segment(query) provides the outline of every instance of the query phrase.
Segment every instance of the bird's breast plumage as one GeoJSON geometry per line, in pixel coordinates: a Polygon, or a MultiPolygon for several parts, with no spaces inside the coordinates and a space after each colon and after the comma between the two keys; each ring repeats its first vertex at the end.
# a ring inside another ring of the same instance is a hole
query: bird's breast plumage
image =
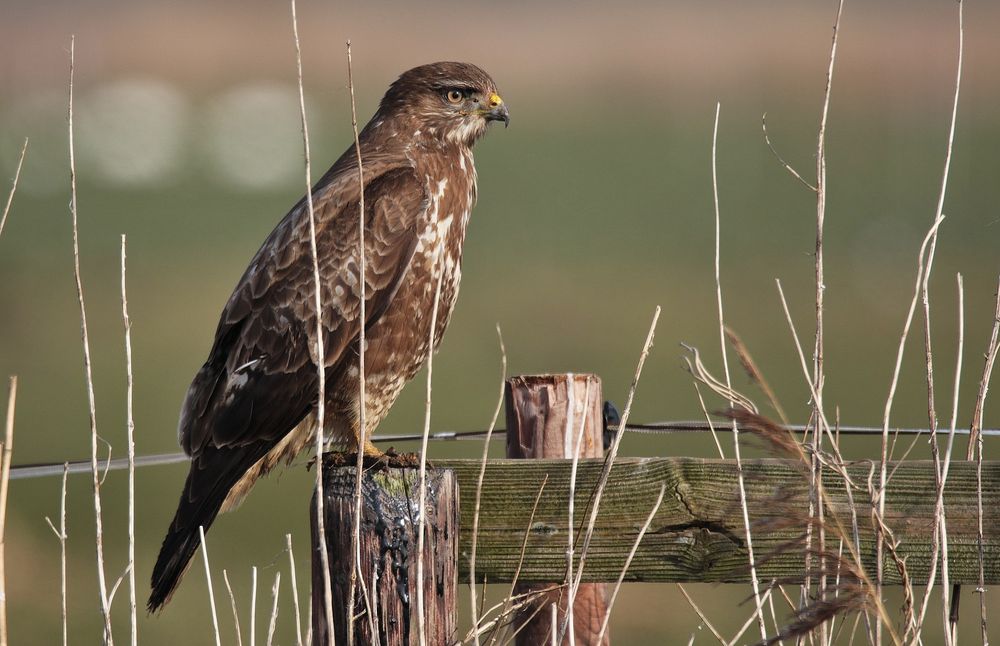
{"type": "MultiPolygon", "coordinates": [[[[366,393],[366,427],[373,428],[383,418],[403,387],[422,368],[432,344],[435,350],[440,343],[457,300],[461,276],[462,253],[466,230],[476,198],[476,176],[471,151],[464,147],[449,147],[434,154],[421,154],[413,172],[423,185],[426,201],[417,222],[416,241],[408,269],[386,310],[366,331],[365,371],[366,393]],[[437,306],[437,319],[432,338],[431,325],[439,281],[440,289],[437,306]]],[[[355,352],[338,380],[328,389],[331,405],[345,417],[357,418],[357,394],[358,364],[355,352]]]]}

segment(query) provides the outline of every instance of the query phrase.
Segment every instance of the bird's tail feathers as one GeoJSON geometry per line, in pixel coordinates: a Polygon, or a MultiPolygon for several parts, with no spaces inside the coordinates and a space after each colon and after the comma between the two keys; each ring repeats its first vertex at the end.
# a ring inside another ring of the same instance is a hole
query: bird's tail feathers
{"type": "Polygon", "coordinates": [[[156,612],[168,602],[183,576],[201,542],[199,528],[204,527],[206,532],[223,506],[233,487],[267,451],[266,447],[249,446],[223,449],[207,447],[192,463],[175,515],[164,540],[151,577],[151,592],[147,605],[148,612],[156,612]]]}

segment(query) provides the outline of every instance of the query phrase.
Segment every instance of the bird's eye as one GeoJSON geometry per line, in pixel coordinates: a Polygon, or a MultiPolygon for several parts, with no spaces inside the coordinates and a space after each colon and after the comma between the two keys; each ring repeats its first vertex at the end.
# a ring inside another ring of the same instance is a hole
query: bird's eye
{"type": "Polygon", "coordinates": [[[463,93],[458,90],[455,89],[448,91],[446,96],[448,101],[452,104],[456,104],[460,103],[463,99],[463,93]]]}

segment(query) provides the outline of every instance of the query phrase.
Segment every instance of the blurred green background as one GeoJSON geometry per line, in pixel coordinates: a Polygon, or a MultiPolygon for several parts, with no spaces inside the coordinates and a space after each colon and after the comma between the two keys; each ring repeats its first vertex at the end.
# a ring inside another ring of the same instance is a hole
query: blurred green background
{"type": "MultiPolygon", "coordinates": [[[[697,418],[700,412],[679,342],[698,346],[711,369],[720,370],[713,282],[712,124],[716,101],[722,102],[718,149],[723,285],[727,322],[740,332],[793,418],[805,421],[809,398],[773,283],[782,279],[800,335],[812,338],[815,198],[780,167],[762,141],[761,115],[780,153],[807,177],[814,177],[815,141],[835,7],[832,2],[409,3],[299,3],[314,168],[317,176],[350,142],[350,116],[344,42],[353,40],[359,115],[370,115],[387,84],[408,67],[436,60],[469,60],[491,71],[512,111],[512,127],[492,132],[477,148],[480,198],[467,239],[462,296],[434,369],[434,430],[472,430],[487,425],[497,396],[500,360],[494,325],[502,326],[511,373],[590,371],[603,377],[606,396],[621,405],[654,308],[663,307],[655,345],[638,391],[633,420],[697,418]]],[[[76,33],[76,106],[81,259],[93,354],[99,430],[119,457],[125,453],[124,356],[119,287],[119,235],[128,234],[128,288],[134,350],[136,444],[139,455],[176,451],[176,415],[184,391],[207,352],[220,309],[256,247],[303,190],[290,9],[285,2],[36,2],[0,1],[0,169],[4,197],[24,138],[31,139],[18,194],[0,241],[0,373],[19,375],[14,463],[86,458],[90,442],[72,259],[65,112],[69,36],[76,33]]],[[[943,165],[957,54],[957,5],[949,2],[849,4],[845,12],[828,129],[827,296],[827,406],[849,424],[879,424],[915,272],[917,248],[933,218],[943,165]]],[[[966,58],[953,165],[931,288],[940,411],[949,411],[957,327],[956,271],[965,279],[966,348],[959,423],[967,426],[990,327],[1000,263],[1000,85],[1000,6],[971,2],[966,15],[966,58]]],[[[208,536],[225,642],[235,642],[220,572],[227,569],[239,600],[245,638],[251,564],[261,568],[258,632],[266,630],[264,601],[276,572],[284,567],[277,643],[294,641],[283,535],[294,536],[302,599],[308,583],[308,503],[313,476],[298,465],[261,483],[239,513],[220,518],[208,536]]],[[[58,542],[44,521],[58,516],[59,478],[12,482],[7,533],[7,578],[12,644],[56,643],[60,634],[58,542]]],[[[627,585],[616,606],[611,630],[619,643],[713,642],[673,585],[627,585]]],[[[97,643],[100,633],[89,478],[75,475],[68,483],[69,620],[74,643],[97,643]]],[[[150,569],[187,471],[181,464],[137,472],[137,570],[142,603],[150,569]]],[[[161,617],[140,617],[139,638],[145,644],[208,643],[212,637],[204,573],[198,565],[161,617]]],[[[126,564],[126,478],[110,473],[103,489],[108,576],[114,581],[126,564]]],[[[927,425],[920,333],[909,343],[893,423],[927,425]]],[[[750,613],[744,586],[690,586],[714,625],[731,636],[750,613]]],[[[710,437],[639,437],[626,440],[624,455],[714,455],[710,437]]],[[[380,433],[417,433],[423,424],[422,385],[407,388],[380,433]]],[[[127,591],[121,589],[113,604],[116,638],[128,639],[127,591]]],[[[478,456],[481,444],[433,444],[430,456],[478,456]]],[[[849,457],[875,456],[877,442],[854,440],[843,445],[849,457]]],[[[963,632],[974,635],[977,599],[965,594],[963,632]]],[[[987,406],[987,427],[1000,425],[994,406],[987,406]]],[[[757,396],[742,373],[735,385],[757,396]]],[[[923,440],[913,455],[930,455],[923,440]]]]}

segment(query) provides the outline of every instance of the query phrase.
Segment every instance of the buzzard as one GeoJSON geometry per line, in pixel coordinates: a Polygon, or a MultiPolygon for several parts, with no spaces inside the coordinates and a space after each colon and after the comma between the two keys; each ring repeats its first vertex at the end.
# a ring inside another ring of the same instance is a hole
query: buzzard
{"type": "MultiPolygon", "coordinates": [[[[444,62],[416,67],[402,74],[387,90],[374,116],[358,136],[364,181],[365,321],[360,320],[359,186],[356,151],[352,145],[312,188],[320,278],[326,378],[325,434],[332,440],[355,446],[359,439],[359,332],[364,324],[366,434],[374,430],[408,380],[417,373],[427,356],[433,305],[439,277],[441,282],[438,322],[432,336],[435,348],[439,344],[458,295],[465,230],[477,195],[472,148],[492,120],[509,124],[508,110],[488,73],[468,63],[444,62]]],[[[177,509],[153,571],[148,609],[155,612],[169,600],[199,545],[199,525],[208,528],[218,513],[236,507],[256,480],[312,443],[318,394],[315,293],[307,202],[303,197],[279,223],[255,255],[223,309],[209,356],[189,387],[179,416],[179,440],[192,462],[177,509]]],[[[381,453],[364,437],[365,454],[381,453]]]]}

